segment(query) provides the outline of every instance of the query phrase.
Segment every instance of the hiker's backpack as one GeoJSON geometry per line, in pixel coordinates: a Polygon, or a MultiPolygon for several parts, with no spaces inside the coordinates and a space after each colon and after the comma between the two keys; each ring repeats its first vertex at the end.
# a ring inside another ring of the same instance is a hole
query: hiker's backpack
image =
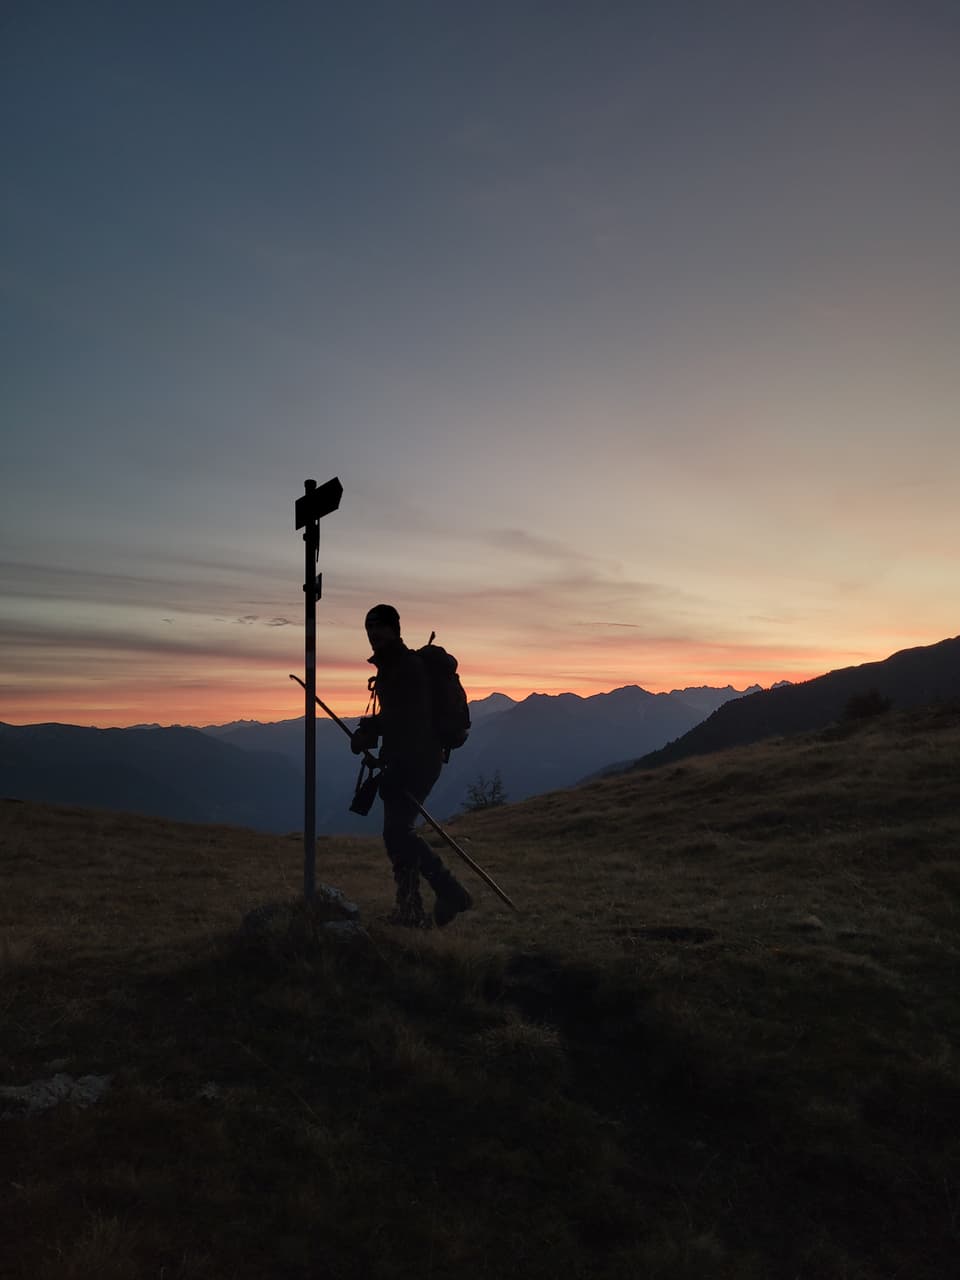
{"type": "Polygon", "coordinates": [[[434,631],[427,644],[415,651],[422,661],[427,674],[431,697],[433,725],[436,735],[447,759],[451,750],[463,746],[467,739],[471,723],[466,694],[459,677],[457,659],[440,646],[433,643],[435,635],[434,631]]]}

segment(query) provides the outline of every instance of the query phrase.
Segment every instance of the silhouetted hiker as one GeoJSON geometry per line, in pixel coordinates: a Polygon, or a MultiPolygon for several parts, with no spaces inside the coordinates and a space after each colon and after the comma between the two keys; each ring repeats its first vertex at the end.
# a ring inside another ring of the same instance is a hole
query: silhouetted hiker
{"type": "Polygon", "coordinates": [[[434,730],[428,677],[421,658],[402,641],[398,611],[392,605],[378,604],[367,613],[364,626],[374,654],[367,660],[376,667],[375,688],[379,709],[375,715],[362,718],[350,741],[355,755],[371,749],[382,739],[380,758],[383,769],[380,788],[384,814],[383,837],[396,883],[396,907],[390,918],[393,923],[420,928],[428,923],[418,885],[421,874],[437,895],[432,919],[441,927],[473,905],[471,896],[446,867],[437,854],[413,829],[419,814],[414,800],[422,805],[440,775],[444,752],[434,730]]]}

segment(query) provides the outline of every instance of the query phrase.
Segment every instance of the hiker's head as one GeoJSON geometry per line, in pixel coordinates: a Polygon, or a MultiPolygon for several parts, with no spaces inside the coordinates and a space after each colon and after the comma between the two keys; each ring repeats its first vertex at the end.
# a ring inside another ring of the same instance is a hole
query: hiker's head
{"type": "Polygon", "coordinates": [[[365,626],[369,642],[375,651],[391,641],[400,638],[400,620],[398,612],[394,607],[388,604],[378,604],[369,610],[365,618],[365,626]]]}

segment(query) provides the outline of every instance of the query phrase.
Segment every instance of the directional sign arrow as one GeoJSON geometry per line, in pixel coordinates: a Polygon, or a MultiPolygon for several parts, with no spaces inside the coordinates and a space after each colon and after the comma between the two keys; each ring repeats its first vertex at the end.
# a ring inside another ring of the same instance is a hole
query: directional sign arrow
{"type": "Polygon", "coordinates": [[[295,529],[299,529],[311,521],[318,520],[338,509],[344,489],[338,478],[334,477],[318,488],[313,481],[305,481],[306,493],[295,502],[295,529]]]}

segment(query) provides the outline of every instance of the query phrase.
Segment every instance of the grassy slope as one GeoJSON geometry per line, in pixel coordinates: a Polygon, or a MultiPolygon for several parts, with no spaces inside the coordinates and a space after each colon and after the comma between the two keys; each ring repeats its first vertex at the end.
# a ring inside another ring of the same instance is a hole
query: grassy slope
{"type": "Polygon", "coordinates": [[[243,940],[236,926],[250,906],[298,893],[302,853],[299,839],[20,803],[0,803],[0,1085],[19,1084],[60,1071],[113,1074],[113,1089],[96,1105],[0,1121],[0,1273],[14,1277],[379,1277],[504,1276],[930,1278],[949,1275],[960,1244],[960,974],[960,715],[946,710],[893,717],[616,778],[460,820],[453,829],[524,909],[515,917],[477,883],[478,910],[441,933],[411,935],[372,923],[391,890],[377,840],[321,840],[319,874],[362,904],[371,941],[350,946],[297,934],[243,940]]]}

